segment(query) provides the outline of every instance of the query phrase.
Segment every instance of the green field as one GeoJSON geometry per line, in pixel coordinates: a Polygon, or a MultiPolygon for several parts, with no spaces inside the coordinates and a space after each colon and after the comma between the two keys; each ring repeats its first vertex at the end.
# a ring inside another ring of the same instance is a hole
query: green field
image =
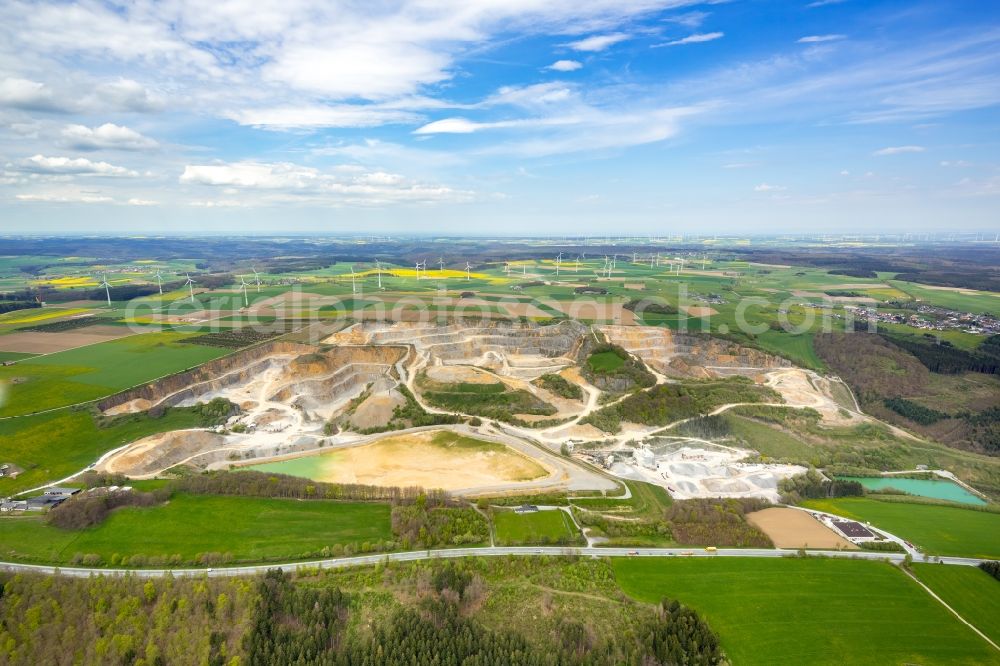
{"type": "Polygon", "coordinates": [[[997,653],[902,572],[886,563],[832,559],[744,559],[740,558],[690,559],[616,558],[613,564],[620,587],[632,597],[654,604],[666,595],[696,609],[718,634],[732,662],[741,666],[795,664],[875,664],[997,664],[997,653]]]}
{"type": "Polygon", "coordinates": [[[924,303],[936,306],[965,312],[982,313],[995,313],[1000,312],[1000,295],[972,290],[933,289],[925,285],[899,281],[891,281],[892,285],[924,303]]]}
{"type": "Polygon", "coordinates": [[[96,399],[123,389],[196,366],[225,354],[228,350],[179,342],[192,334],[164,332],[138,335],[29,359],[8,367],[0,367],[0,382],[11,382],[7,404],[0,408],[0,416],[22,415],[96,399]]]}
{"type": "Polygon", "coordinates": [[[891,502],[862,498],[841,498],[829,500],[809,500],[802,504],[808,508],[826,511],[871,524],[910,541],[924,551],[933,555],[942,555],[993,558],[1000,558],[1000,513],[955,507],[904,502],[891,502]]]}
{"type": "Polygon", "coordinates": [[[68,531],[46,525],[39,517],[0,517],[0,557],[60,563],[69,563],[75,554],[98,554],[107,565],[115,554],[167,558],[178,554],[181,562],[193,562],[200,553],[230,553],[234,561],[252,562],[273,559],[295,559],[318,556],[323,547],[385,542],[392,539],[389,504],[353,503],[319,500],[303,501],[280,499],[180,494],[175,496],[166,504],[149,508],[125,508],[117,510],[102,525],[78,531],[68,531]]]}
{"type": "Polygon", "coordinates": [[[509,510],[500,510],[493,513],[497,545],[517,545],[561,543],[579,540],[579,533],[566,512],[559,510],[549,510],[532,513],[519,514],[509,510]]]}
{"type": "Polygon", "coordinates": [[[616,371],[624,365],[624,359],[613,351],[606,351],[593,354],[588,357],[587,362],[590,367],[594,372],[603,373],[611,373],[616,371]]]}
{"type": "Polygon", "coordinates": [[[915,563],[912,567],[914,574],[966,620],[989,637],[1000,645],[1000,582],[977,567],[953,566],[934,564],[915,563]]]}
{"type": "Polygon", "coordinates": [[[142,416],[115,421],[110,427],[100,428],[88,410],[65,410],[10,419],[0,420],[0,462],[15,463],[25,470],[15,479],[0,479],[0,496],[11,495],[42,484],[63,478],[90,465],[102,454],[114,448],[152,434],[202,425],[201,417],[191,409],[170,409],[158,420],[142,416]]]}

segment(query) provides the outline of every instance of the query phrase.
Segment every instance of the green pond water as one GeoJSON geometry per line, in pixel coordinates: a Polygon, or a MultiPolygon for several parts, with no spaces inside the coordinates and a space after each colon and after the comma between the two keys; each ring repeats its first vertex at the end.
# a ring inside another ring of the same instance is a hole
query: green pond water
{"type": "Polygon", "coordinates": [[[249,466],[247,468],[255,471],[290,475],[315,480],[321,479],[327,466],[335,461],[336,451],[320,454],[312,455],[280,461],[249,466]]]}
{"type": "Polygon", "coordinates": [[[986,505],[985,501],[958,485],[950,481],[937,479],[917,479],[886,477],[837,477],[844,480],[859,481],[867,490],[878,490],[888,488],[894,488],[913,495],[974,505],[986,505]]]}

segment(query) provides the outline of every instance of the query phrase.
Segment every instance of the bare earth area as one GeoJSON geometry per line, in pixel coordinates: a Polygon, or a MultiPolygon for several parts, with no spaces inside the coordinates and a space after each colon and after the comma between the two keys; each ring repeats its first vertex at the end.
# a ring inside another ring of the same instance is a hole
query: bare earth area
{"type": "Polygon", "coordinates": [[[12,333],[0,337],[0,351],[9,352],[43,354],[57,352],[130,336],[136,333],[124,326],[90,326],[80,331],[52,332],[30,332],[12,333]]]}
{"type": "Polygon", "coordinates": [[[775,507],[747,514],[747,521],[762,531],[780,548],[808,548],[857,550],[858,547],[841,537],[805,512],[789,508],[775,507]]]}
{"type": "Polygon", "coordinates": [[[394,436],[369,444],[335,451],[317,456],[314,480],[338,483],[356,483],[383,486],[417,486],[450,490],[498,486],[511,483],[535,480],[551,473],[541,464],[501,444],[483,442],[483,446],[469,446],[440,439],[441,430],[394,436]]]}

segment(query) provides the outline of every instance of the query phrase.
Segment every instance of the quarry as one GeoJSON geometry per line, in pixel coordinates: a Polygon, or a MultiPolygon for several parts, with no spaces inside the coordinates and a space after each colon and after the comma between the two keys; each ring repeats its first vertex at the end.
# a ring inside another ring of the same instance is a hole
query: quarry
{"type": "Polygon", "coordinates": [[[796,466],[751,462],[752,452],[657,432],[660,428],[624,423],[620,433],[610,434],[584,422],[588,415],[629,395],[631,384],[596,380],[625,393],[609,394],[588,381],[587,356],[600,343],[617,345],[651,373],[654,384],[742,376],[778,392],[783,405],[813,408],[829,421],[860,418],[840,408],[826,379],[762,352],[702,336],[674,333],[662,327],[589,326],[570,319],[546,326],[497,320],[449,323],[360,321],[328,336],[318,345],[271,341],[105,399],[98,406],[109,417],[145,411],[155,413],[219,399],[232,403],[232,414],[223,426],[161,433],[135,441],[104,457],[97,469],[147,479],[182,469],[223,469],[245,467],[308,475],[315,480],[434,487],[471,495],[484,492],[521,492],[546,488],[611,491],[618,485],[613,478],[642,480],[662,486],[674,497],[758,497],[777,500],[777,481],[805,470],[796,466]],[[432,446],[429,439],[449,431],[501,446],[488,455],[432,446]],[[591,443],[587,453],[568,459],[558,454],[568,446],[591,443]],[[507,474],[512,465],[535,464],[535,473],[507,474]],[[444,424],[428,431],[427,420],[444,424]]]}

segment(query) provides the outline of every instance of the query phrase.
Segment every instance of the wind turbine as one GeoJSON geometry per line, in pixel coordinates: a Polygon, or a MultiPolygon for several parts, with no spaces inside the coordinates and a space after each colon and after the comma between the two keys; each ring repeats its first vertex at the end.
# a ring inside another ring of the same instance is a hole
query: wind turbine
{"type": "Polygon", "coordinates": [[[578,255],[575,261],[574,269],[574,273],[577,273],[579,269],[580,261],[580,255],[578,255]]]}
{"type": "Polygon", "coordinates": [[[437,263],[439,264],[439,269],[443,274],[444,268],[444,262],[442,257],[439,257],[439,259],[437,263]]]}
{"type": "Polygon", "coordinates": [[[421,263],[418,260],[415,264],[415,269],[417,276],[417,280],[421,279],[420,276],[421,263]]]}
{"type": "Polygon", "coordinates": [[[104,273],[103,282],[98,286],[103,286],[106,290],[107,301],[109,308],[111,305],[110,293],[109,288],[110,286],[107,280],[106,273],[104,273]]]}
{"type": "Polygon", "coordinates": [[[467,281],[471,281],[471,270],[472,266],[470,262],[467,261],[466,265],[467,281]]]}
{"type": "Polygon", "coordinates": [[[651,252],[650,259],[650,268],[653,269],[654,267],[654,260],[655,258],[653,254],[651,252]]]}
{"type": "Polygon", "coordinates": [[[190,276],[189,274],[186,274],[186,284],[189,288],[191,302],[194,303],[195,301],[193,290],[193,285],[195,282],[190,276]]]}
{"type": "Polygon", "coordinates": [[[159,294],[161,295],[163,294],[162,289],[162,276],[159,268],[157,270],[154,276],[157,280],[158,284],[159,294]]]}
{"type": "Polygon", "coordinates": [[[505,260],[504,265],[504,270],[506,275],[509,275],[510,271],[510,262],[505,260]]]}
{"type": "Polygon", "coordinates": [[[247,290],[248,284],[245,280],[245,276],[241,275],[240,277],[241,281],[240,285],[242,289],[244,297],[245,307],[248,307],[248,299],[247,290]]]}
{"type": "Polygon", "coordinates": [[[376,259],[376,263],[378,280],[378,286],[381,291],[382,288],[382,284],[381,265],[380,260],[376,259]]]}
{"type": "Polygon", "coordinates": [[[356,294],[357,293],[356,282],[356,277],[353,264],[351,266],[352,289],[352,294],[356,294]]]}
{"type": "Polygon", "coordinates": [[[559,274],[561,264],[562,254],[564,253],[559,253],[556,259],[556,276],[560,275],[559,274]]]}
{"type": "Polygon", "coordinates": [[[260,293],[260,286],[261,284],[258,272],[254,269],[256,268],[252,266],[252,271],[254,275],[256,284],[257,292],[260,293]]]}

